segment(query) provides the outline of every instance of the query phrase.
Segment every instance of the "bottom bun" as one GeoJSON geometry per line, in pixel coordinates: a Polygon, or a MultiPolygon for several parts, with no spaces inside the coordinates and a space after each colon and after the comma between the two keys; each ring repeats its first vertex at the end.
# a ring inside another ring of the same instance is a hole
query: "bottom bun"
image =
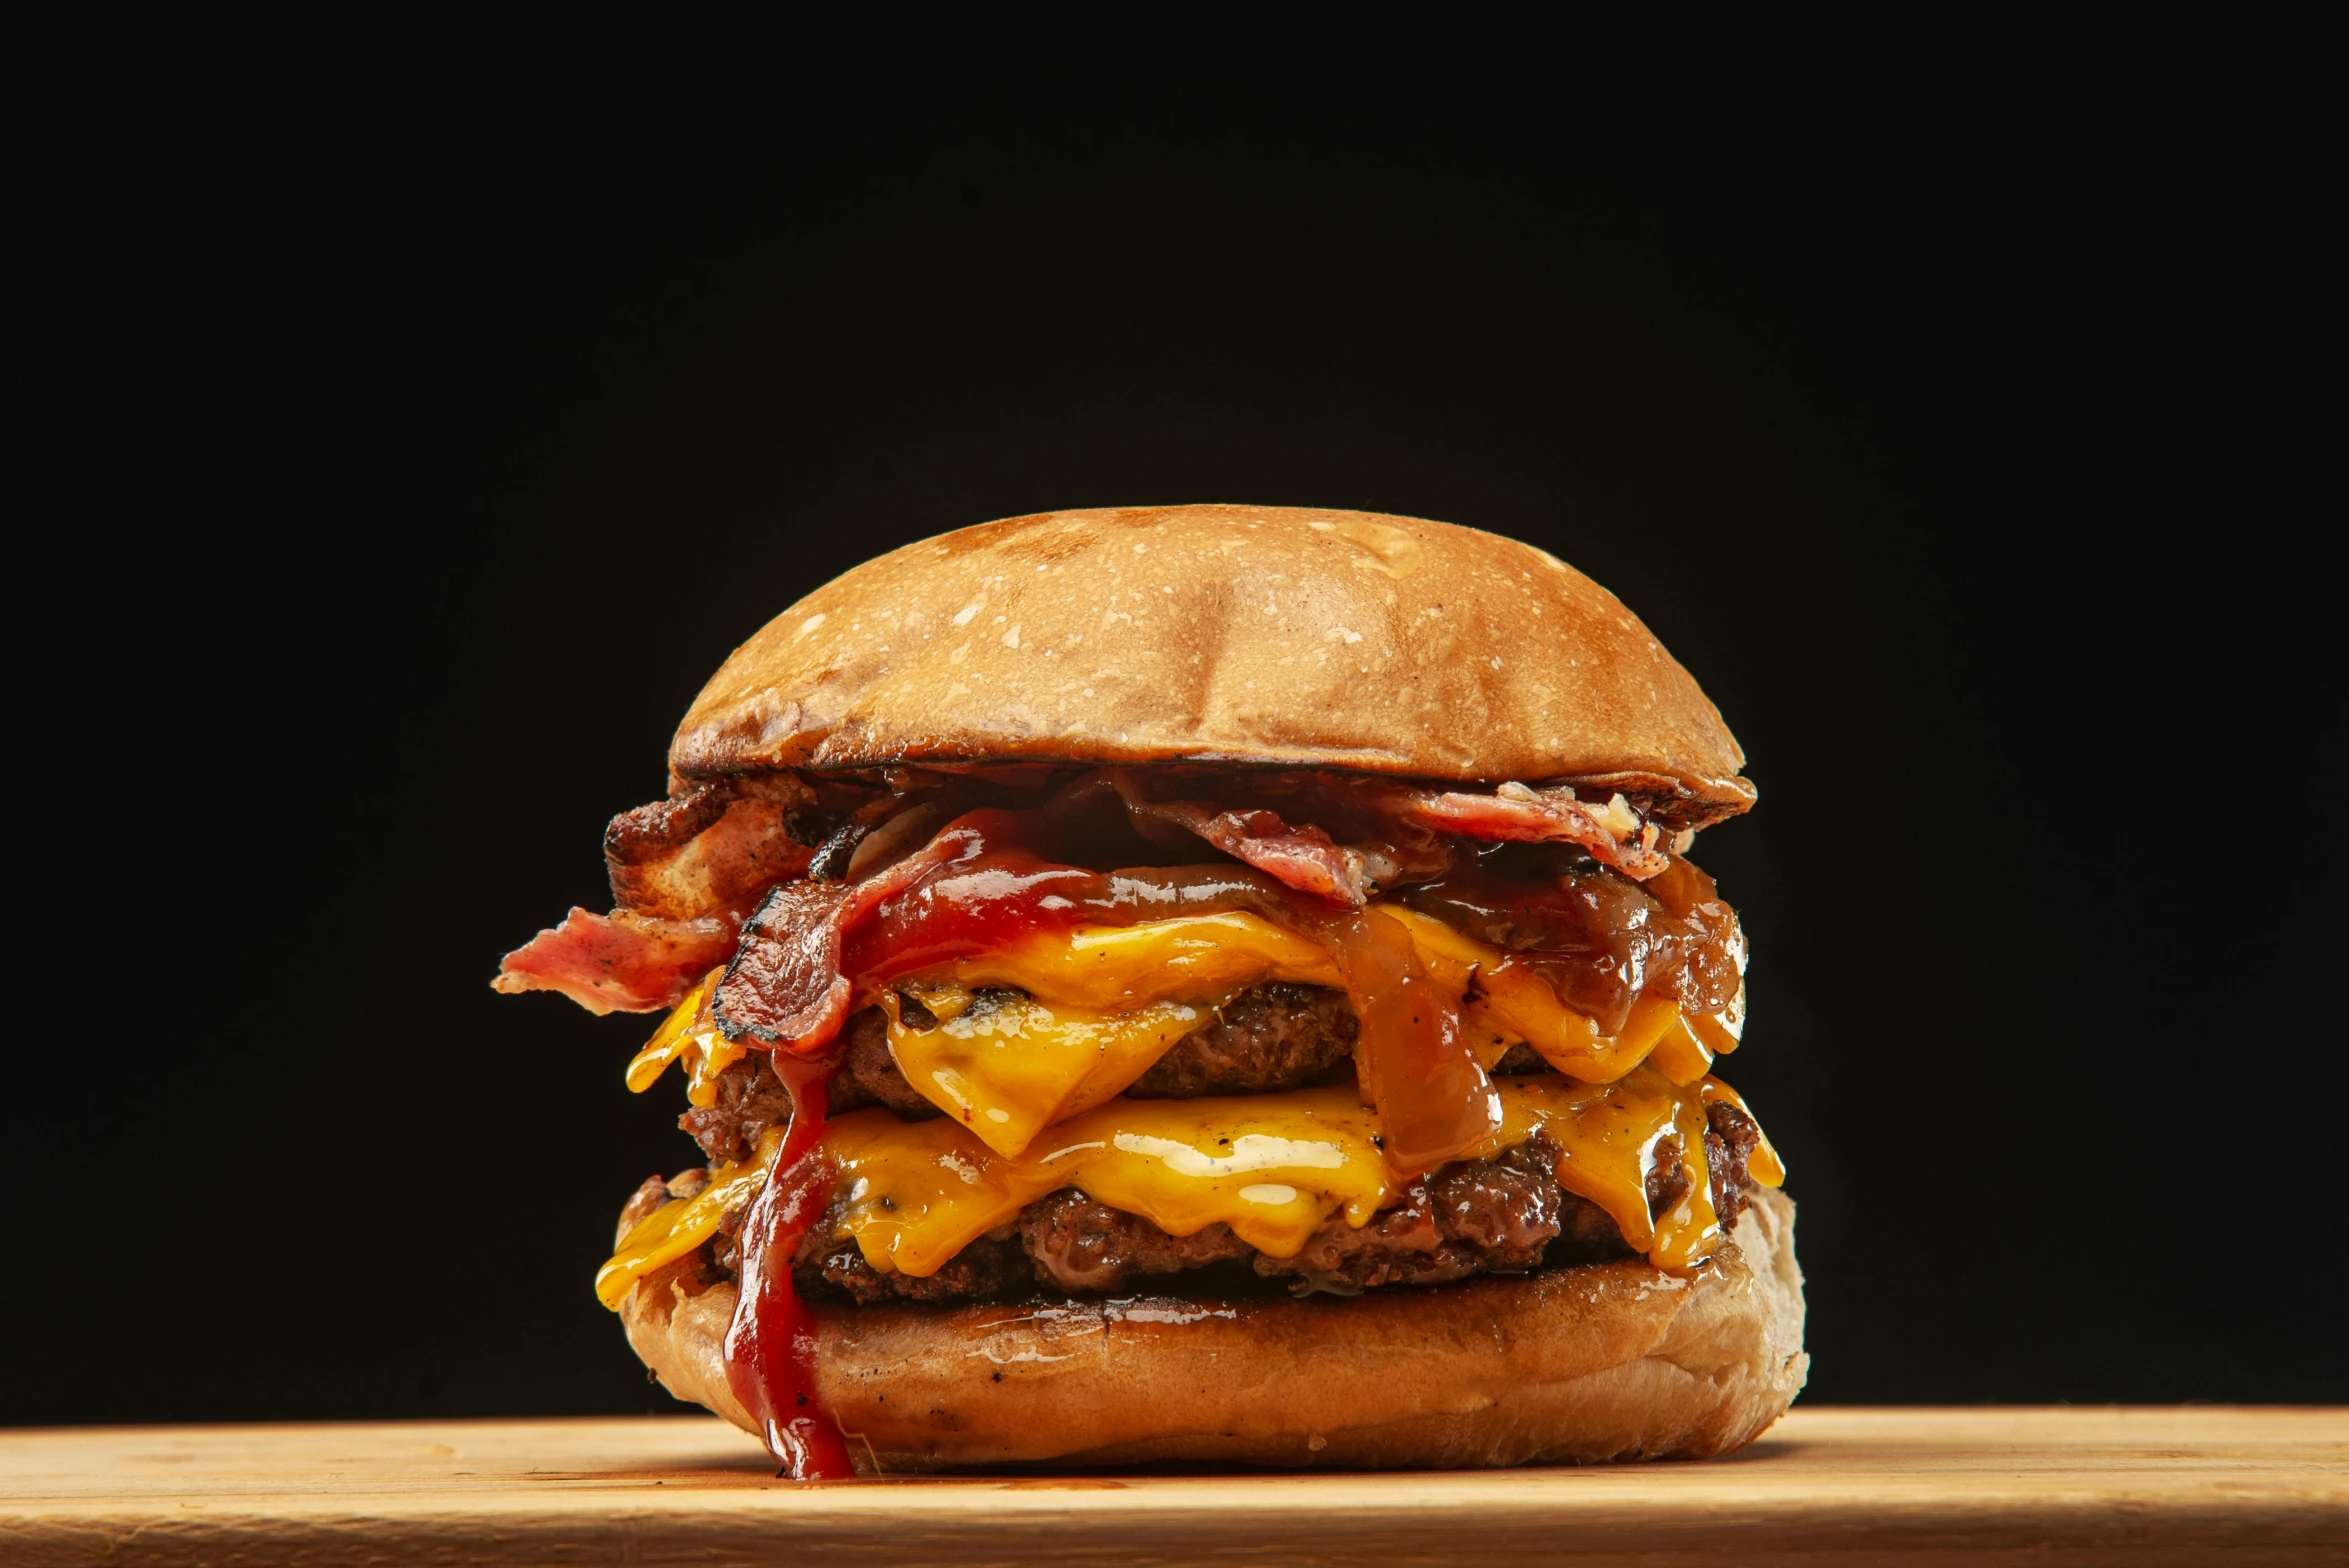
{"type": "MultiPolygon", "coordinates": [[[[1786,1411],[1805,1381],[1802,1281],[1793,1250],[1794,1204],[1775,1190],[1757,1189],[1728,1246],[1682,1278],[1632,1260],[1423,1288],[1387,1287],[1355,1297],[1198,1302],[1172,1297],[1030,1306],[884,1307],[818,1312],[817,1387],[867,1474],[1006,1465],[1096,1467],[1159,1462],[1402,1468],[1713,1456],[1747,1444],[1786,1411]]],[[[620,1308],[632,1346],[670,1392],[756,1431],[727,1382],[721,1349],[737,1291],[724,1283],[689,1297],[667,1270],[642,1280],[620,1308]]]]}

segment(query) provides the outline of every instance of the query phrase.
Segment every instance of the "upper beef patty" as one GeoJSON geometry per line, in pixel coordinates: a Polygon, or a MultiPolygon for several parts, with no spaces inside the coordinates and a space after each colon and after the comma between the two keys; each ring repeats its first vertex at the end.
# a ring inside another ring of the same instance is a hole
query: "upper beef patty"
{"type": "MultiPolygon", "coordinates": [[[[1123,1093],[1132,1098],[1187,1098],[1213,1095],[1279,1092],[1305,1086],[1343,1067],[1349,1061],[1360,1027],[1342,991],[1277,982],[1252,988],[1227,1002],[1211,1023],[1181,1039],[1123,1093]]],[[[687,1111],[679,1121],[712,1161],[734,1163],[749,1158],[762,1131],[789,1118],[789,1099],[765,1051],[754,1051],[719,1075],[715,1104],[687,1111]]],[[[842,1068],[830,1087],[830,1106],[836,1113],[882,1105],[906,1119],[927,1119],[941,1112],[908,1083],[888,1049],[886,1017],[877,1007],[854,1014],[845,1028],[842,1068]]]]}

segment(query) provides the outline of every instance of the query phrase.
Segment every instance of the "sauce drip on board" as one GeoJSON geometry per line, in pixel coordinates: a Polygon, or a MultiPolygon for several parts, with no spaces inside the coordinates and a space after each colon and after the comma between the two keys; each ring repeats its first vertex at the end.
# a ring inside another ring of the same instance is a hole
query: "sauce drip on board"
{"type": "Polygon", "coordinates": [[[836,1052],[808,1059],[777,1050],[772,1065],[793,1098],[793,1118],[769,1176],[747,1214],[741,1235],[741,1290],[724,1345],[728,1381],[736,1397],[758,1423],[768,1447],[794,1479],[843,1479],[855,1474],[843,1435],[819,1399],[815,1367],[817,1324],[793,1285],[792,1261],[802,1235],[822,1219],[830,1193],[831,1167],[819,1154],[830,1080],[839,1065],[836,1052]]]}

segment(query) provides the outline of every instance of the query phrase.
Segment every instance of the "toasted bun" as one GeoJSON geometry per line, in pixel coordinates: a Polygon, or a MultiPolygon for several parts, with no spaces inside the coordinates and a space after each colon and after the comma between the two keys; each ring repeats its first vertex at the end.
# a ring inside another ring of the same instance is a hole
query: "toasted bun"
{"type": "MultiPolygon", "coordinates": [[[[883,1474],[997,1465],[1113,1466],[1162,1461],[1366,1467],[1460,1467],[1652,1457],[1711,1457],[1746,1444],[1784,1413],[1804,1383],[1802,1279],[1793,1254],[1793,1204],[1776,1191],[1759,1190],[1728,1246],[1684,1280],[1630,1261],[1425,1288],[1387,1287],[1344,1301],[1316,1298],[1209,1305],[1168,1298],[1036,1308],[872,1308],[821,1314],[816,1366],[821,1397],[847,1432],[860,1467],[883,1474]]],[[[753,1430],[723,1375],[722,1344],[737,1296],[730,1284],[687,1297],[666,1274],[643,1280],[621,1308],[631,1343],[671,1392],[753,1430]]]]}
{"type": "Polygon", "coordinates": [[[1477,530],[1416,519],[1316,509],[1205,505],[1049,513],[991,523],[914,544],[857,567],[800,600],[736,651],[695,701],[672,745],[671,767],[686,779],[747,771],[1026,761],[1110,764],[1223,763],[1354,770],[1455,781],[1600,780],[1686,799],[1708,817],[1744,809],[1754,799],[1737,742],[1693,679],[1614,596],[1542,550],[1477,530]]]}

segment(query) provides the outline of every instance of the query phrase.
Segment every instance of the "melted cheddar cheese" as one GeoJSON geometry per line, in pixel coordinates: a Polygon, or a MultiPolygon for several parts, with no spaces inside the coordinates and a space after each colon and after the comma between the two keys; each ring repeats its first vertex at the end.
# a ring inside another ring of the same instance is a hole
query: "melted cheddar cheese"
{"type": "Polygon", "coordinates": [[[623,1237],[614,1256],[599,1269],[595,1284],[597,1294],[607,1307],[616,1309],[639,1278],[687,1254],[713,1237],[727,1213],[750,1202],[756,1195],[782,1143],[783,1129],[771,1127],[761,1138],[754,1159],[713,1171],[708,1185],[693,1198],[673,1200],[644,1218],[623,1237]]]}
{"type": "Polygon", "coordinates": [[[688,1074],[687,1098],[693,1106],[706,1108],[715,1104],[717,1079],[724,1070],[746,1054],[747,1046],[726,1039],[709,1012],[720,969],[714,969],[686,995],[628,1066],[624,1077],[631,1091],[641,1093],[658,1080],[672,1062],[684,1061],[688,1074]]]}
{"type": "Polygon", "coordinates": [[[890,1052],[910,1085],[1001,1155],[1019,1155],[1045,1127],[1106,1101],[1134,1082],[1176,1041],[1211,1021],[1206,1009],[1165,999],[1117,1014],[999,994],[980,996],[959,987],[925,988],[918,997],[936,1023],[918,1028],[905,1021],[906,1008],[895,993],[884,993],[879,1000],[888,1017],[890,1052]]]}
{"type": "MultiPolygon", "coordinates": [[[[1334,961],[1321,947],[1250,913],[1230,912],[1111,927],[1035,932],[993,953],[956,962],[868,996],[888,1012],[890,1051],[911,1086],[1001,1156],[1020,1156],[1044,1129],[1116,1096],[1238,992],[1272,980],[1341,987],[1334,961]],[[913,995],[936,1022],[916,1025],[896,991],[913,995]],[[1019,1000],[976,996],[982,987],[1025,991],[1019,1000]]],[[[1703,1079],[1717,1054],[1734,1049],[1743,1018],[1743,996],[1717,1017],[1685,1017],[1672,999],[1641,997],[1618,1036],[1603,1035],[1594,1021],[1562,1004],[1547,981],[1522,961],[1418,912],[1380,903],[1371,907],[1404,925],[1429,972],[1460,996],[1473,1049],[1488,1069],[1519,1040],[1530,1044],[1560,1072],[1585,1083],[1613,1082],[1647,1061],[1682,1087],[1703,1079]]],[[[628,1084],[641,1092],[673,1061],[687,1065],[691,1104],[713,1104],[717,1075],[743,1055],[708,1016],[715,973],[686,998],[628,1067],[628,1084]]]]}
{"type": "Polygon", "coordinates": [[[1586,1082],[1610,1082],[1638,1066],[1679,1018],[1677,1002],[1641,996],[1619,1036],[1604,1036],[1594,1021],[1562,1004],[1549,984],[1521,960],[1467,936],[1433,916],[1382,903],[1375,910],[1405,924],[1424,964],[1442,981],[1464,997],[1463,1021],[1492,1060],[1523,1039],[1561,1072],[1586,1082]]]}
{"type": "MultiPolygon", "coordinates": [[[[853,1240],[874,1269],[925,1277],[1039,1197],[1068,1186],[1180,1236],[1223,1222],[1251,1245],[1275,1257],[1292,1257],[1333,1213],[1357,1228],[1400,1199],[1403,1183],[1388,1170],[1378,1145],[1376,1117],[1349,1087],[1185,1101],[1111,1101],[1054,1125],[1021,1156],[1003,1156],[954,1119],[904,1123],[885,1111],[861,1111],[828,1124],[821,1149],[834,1171],[836,1238],[853,1240]]],[[[1743,1102],[1715,1078],[1685,1087],[1644,1066],[1602,1085],[1548,1075],[1499,1079],[1504,1124],[1468,1157],[1491,1158],[1542,1131],[1560,1147],[1557,1181],[1610,1214],[1631,1246],[1662,1268],[1686,1268],[1708,1257],[1721,1239],[1704,1152],[1705,1104],[1715,1098],[1743,1102]],[[1668,1213],[1649,1212],[1647,1177],[1675,1146],[1689,1185],[1668,1213]]],[[[634,1228],[597,1280],[608,1306],[623,1298],[635,1279],[707,1241],[728,1209],[752,1197],[764,1165],[748,1162],[719,1173],[705,1193],[666,1205],[634,1228]]],[[[1748,1166],[1756,1181],[1777,1186],[1784,1170],[1765,1141],[1748,1166]]]]}
{"type": "Polygon", "coordinates": [[[965,988],[1015,986],[1040,1001],[1102,1012],[1125,1011],[1167,998],[1225,997],[1268,980],[1341,987],[1343,982],[1330,956],[1319,946],[1251,913],[1228,912],[1176,918],[1121,927],[1080,927],[1064,931],[1037,931],[991,954],[959,961],[934,974],[965,988]]]}

